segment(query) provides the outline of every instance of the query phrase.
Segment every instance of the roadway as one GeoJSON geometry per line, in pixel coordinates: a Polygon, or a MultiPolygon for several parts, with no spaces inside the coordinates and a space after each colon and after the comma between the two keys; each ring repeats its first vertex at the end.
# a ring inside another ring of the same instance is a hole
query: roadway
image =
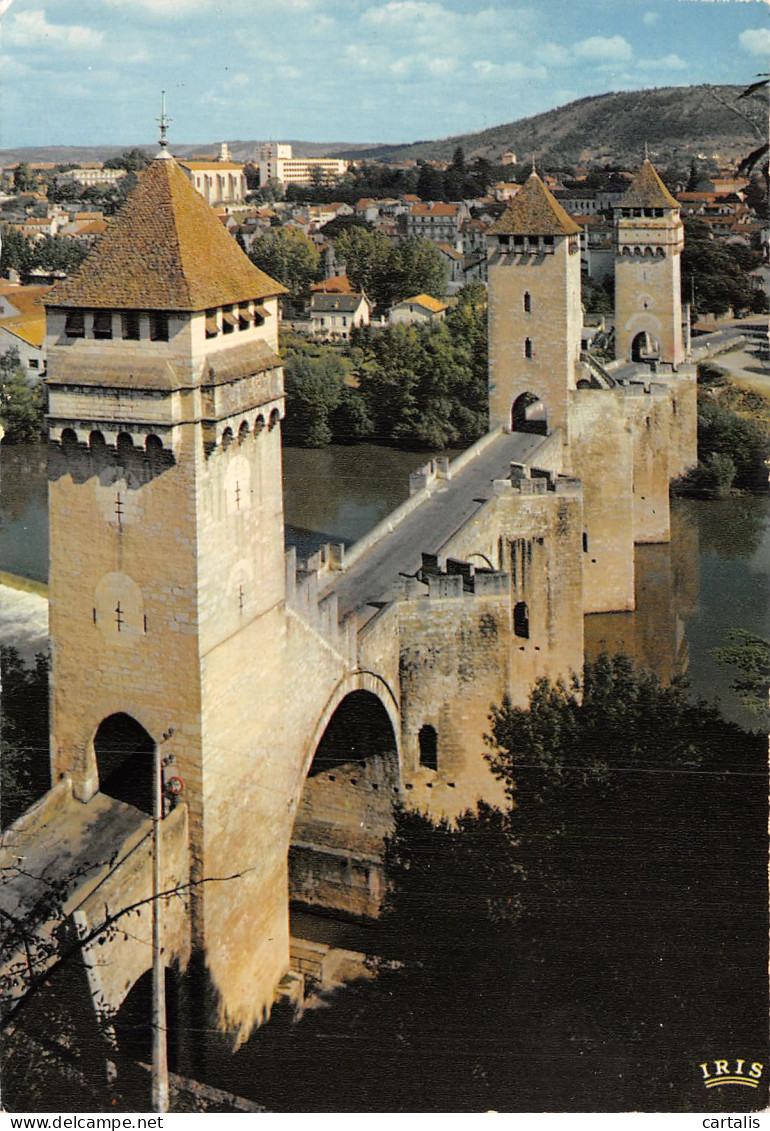
{"type": "Polygon", "coordinates": [[[128,805],[102,794],[96,794],[87,805],[73,799],[59,786],[61,797],[36,811],[30,809],[20,823],[3,833],[0,849],[0,917],[3,922],[0,932],[0,964],[9,962],[21,947],[20,924],[27,939],[38,938],[42,944],[63,917],[63,909],[79,905],[115,865],[117,858],[122,857],[151,830],[151,822],[147,815],[128,805]]]}
{"type": "Polygon", "coordinates": [[[340,617],[388,600],[395,583],[405,576],[414,576],[421,566],[423,552],[437,554],[446,543],[492,495],[492,481],[509,477],[511,462],[528,463],[546,437],[527,433],[501,434],[473,460],[450,479],[437,481],[425,501],[378,541],[356,562],[341,572],[330,575],[319,596],[336,592],[340,617]]]}

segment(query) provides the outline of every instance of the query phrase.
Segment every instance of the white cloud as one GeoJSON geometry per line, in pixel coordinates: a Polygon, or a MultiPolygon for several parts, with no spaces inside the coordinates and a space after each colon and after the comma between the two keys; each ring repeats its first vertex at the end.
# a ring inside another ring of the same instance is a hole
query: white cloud
{"type": "Polygon", "coordinates": [[[383,25],[397,25],[423,23],[427,20],[445,20],[451,16],[442,5],[431,0],[390,0],[385,5],[368,9],[362,16],[362,22],[383,25]]]}
{"type": "Polygon", "coordinates": [[[545,43],[536,48],[535,57],[541,62],[547,66],[564,66],[568,64],[572,55],[568,49],[553,43],[545,43]]]}
{"type": "MultiPolygon", "coordinates": [[[[198,13],[203,14],[222,7],[220,0],[101,0],[106,8],[129,8],[133,12],[138,9],[152,15],[159,16],[170,19],[176,19],[198,13]]],[[[286,5],[290,0],[282,0],[286,5]]]]}
{"type": "Polygon", "coordinates": [[[675,53],[671,53],[666,56],[659,59],[649,59],[639,60],[637,65],[640,69],[651,70],[671,70],[680,71],[688,69],[688,63],[675,53]]]}
{"type": "Polygon", "coordinates": [[[8,42],[17,46],[25,47],[29,46],[43,48],[53,45],[69,49],[88,50],[96,49],[102,44],[104,37],[103,32],[80,25],[53,24],[48,21],[44,10],[18,12],[5,30],[8,42]]]}
{"type": "Polygon", "coordinates": [[[642,18],[644,25],[650,27],[656,24],[659,19],[659,14],[652,11],[645,11],[642,18]]]}
{"type": "Polygon", "coordinates": [[[542,66],[531,66],[515,61],[508,61],[504,63],[495,63],[489,60],[477,60],[472,65],[474,71],[482,78],[508,79],[513,80],[534,78],[543,79],[547,78],[547,69],[542,66]]]}
{"type": "Polygon", "coordinates": [[[760,28],[756,29],[748,29],[742,32],[739,37],[739,41],[742,48],[750,54],[764,56],[766,59],[770,52],[770,31],[766,28],[760,28]]]}
{"type": "Polygon", "coordinates": [[[590,37],[575,45],[574,54],[580,58],[597,62],[615,63],[629,60],[632,56],[632,47],[623,36],[617,35],[610,37],[598,36],[590,37]]]}

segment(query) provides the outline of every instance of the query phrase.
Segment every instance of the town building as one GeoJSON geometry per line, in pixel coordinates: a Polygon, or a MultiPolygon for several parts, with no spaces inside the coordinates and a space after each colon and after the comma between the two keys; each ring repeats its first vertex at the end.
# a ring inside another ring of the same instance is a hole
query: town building
{"type": "Polygon", "coordinates": [[[351,293],[322,291],[312,293],[310,309],[311,332],[322,339],[349,339],[351,330],[355,327],[362,327],[370,324],[372,305],[364,293],[351,293]]]}
{"type": "Polygon", "coordinates": [[[223,143],[218,158],[202,158],[180,159],[179,166],[206,202],[214,207],[231,206],[243,206],[247,190],[246,178],[241,164],[230,161],[227,145],[223,143]]]}
{"type": "Polygon", "coordinates": [[[47,285],[23,285],[3,280],[0,284],[0,355],[12,349],[18,354],[20,367],[29,381],[38,380],[45,375],[46,367],[45,336],[46,332],[46,317],[43,299],[50,289],[47,285]]]}
{"type": "Polygon", "coordinates": [[[422,324],[434,324],[445,319],[448,307],[446,303],[427,294],[422,293],[392,305],[388,315],[388,321],[392,324],[405,324],[409,325],[422,324]]]}
{"type": "Polygon", "coordinates": [[[275,179],[285,187],[291,184],[312,184],[318,177],[323,181],[332,181],[344,175],[349,167],[349,162],[341,159],[325,158],[301,158],[293,156],[292,144],[271,142],[258,146],[256,154],[256,163],[259,169],[260,185],[264,185],[275,179]]]}

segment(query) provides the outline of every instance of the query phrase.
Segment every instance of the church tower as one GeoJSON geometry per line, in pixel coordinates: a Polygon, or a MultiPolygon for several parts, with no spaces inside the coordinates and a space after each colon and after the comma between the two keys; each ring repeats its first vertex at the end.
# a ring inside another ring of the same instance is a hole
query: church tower
{"type": "MultiPolygon", "coordinates": [[[[284,413],[282,370],[278,356],[278,296],[285,288],[254,267],[163,146],[120,213],[77,273],[55,286],[47,297],[53,780],[68,774],[76,797],[85,802],[98,791],[149,812],[155,749],[173,758],[173,775],[188,808],[193,944],[204,953],[216,987],[232,986],[231,1001],[247,1001],[255,969],[276,983],[287,965],[286,912],[263,854],[249,838],[256,824],[269,836],[252,799],[265,789],[266,760],[254,738],[269,703],[280,695],[285,563],[279,423],[284,413]],[[198,881],[245,872],[238,887],[198,881]]],[[[245,1007],[260,1013],[269,1003],[256,1001],[245,1007]]]]}
{"type": "Polygon", "coordinates": [[[491,428],[548,432],[561,428],[567,431],[570,390],[576,389],[581,342],[582,318],[580,291],[579,225],[567,214],[534,170],[500,219],[488,230],[489,328],[489,407],[491,428]]]}
{"type": "Polygon", "coordinates": [[[615,318],[616,358],[636,362],[659,362],[676,367],[684,360],[680,285],[681,275],[680,263],[684,242],[684,232],[678,203],[664,185],[649,159],[645,159],[640,171],[615,208],[615,318]]]}

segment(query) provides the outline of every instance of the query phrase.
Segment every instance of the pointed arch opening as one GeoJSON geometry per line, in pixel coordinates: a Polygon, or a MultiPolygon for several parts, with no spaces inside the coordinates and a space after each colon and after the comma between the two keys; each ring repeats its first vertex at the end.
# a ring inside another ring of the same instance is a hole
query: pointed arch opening
{"type": "Polygon", "coordinates": [[[365,690],[353,690],[342,698],[329,719],[314,752],[297,809],[289,857],[290,899],[304,909],[313,908],[373,919],[379,913],[385,892],[384,854],[386,838],[393,832],[395,822],[394,809],[398,794],[398,758],[396,737],[390,715],[377,695],[365,690]]]}
{"type": "Polygon", "coordinates": [[[661,355],[661,343],[655,336],[648,331],[641,331],[632,339],[631,348],[631,361],[638,363],[642,363],[659,360],[661,355]]]}
{"type": "Polygon", "coordinates": [[[121,712],[109,716],[100,723],[93,740],[93,746],[96,759],[100,792],[149,814],[153,813],[153,781],[155,758],[155,742],[147,731],[130,715],[121,712]]]}
{"type": "Polygon", "coordinates": [[[517,397],[512,406],[511,421],[511,427],[513,432],[526,432],[544,435],[548,435],[548,423],[546,406],[536,394],[528,391],[517,397]]]}

